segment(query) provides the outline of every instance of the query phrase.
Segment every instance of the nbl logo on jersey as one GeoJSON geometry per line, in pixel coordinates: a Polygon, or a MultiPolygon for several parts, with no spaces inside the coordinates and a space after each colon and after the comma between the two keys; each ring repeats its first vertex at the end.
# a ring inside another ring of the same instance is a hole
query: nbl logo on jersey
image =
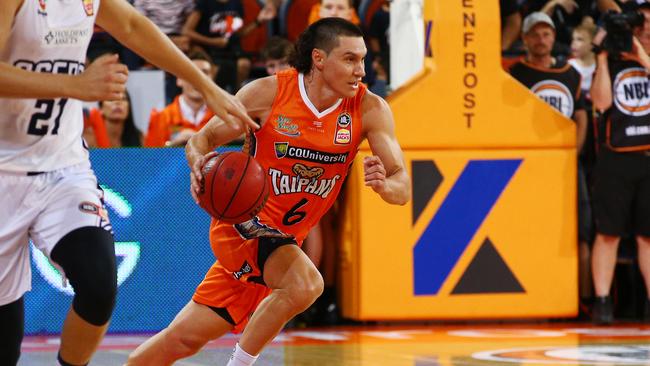
{"type": "Polygon", "coordinates": [[[548,104],[560,112],[565,116],[571,118],[574,111],[574,100],[572,95],[568,88],[563,84],[554,80],[544,80],[534,85],[530,90],[534,93],[548,104]]]}
{"type": "Polygon", "coordinates": [[[613,87],[614,93],[613,98],[616,108],[621,112],[627,115],[636,117],[648,115],[650,112],[650,101],[648,75],[643,68],[636,67],[623,70],[616,75],[613,87]]]}

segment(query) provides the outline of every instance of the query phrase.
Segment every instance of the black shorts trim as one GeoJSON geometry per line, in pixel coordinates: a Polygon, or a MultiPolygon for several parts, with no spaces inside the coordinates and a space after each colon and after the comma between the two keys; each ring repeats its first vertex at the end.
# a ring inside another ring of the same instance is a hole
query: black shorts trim
{"type": "Polygon", "coordinates": [[[262,276],[250,277],[248,281],[260,284],[266,286],[266,285],[263,279],[264,269],[265,263],[272,253],[277,249],[282,246],[287,245],[298,245],[295,239],[291,237],[287,238],[271,237],[259,237],[258,240],[258,249],[257,264],[262,276]]]}
{"type": "Polygon", "coordinates": [[[206,305],[218,315],[228,322],[229,323],[234,326],[236,326],[236,324],[232,317],[229,313],[226,308],[216,307],[206,305]]]}

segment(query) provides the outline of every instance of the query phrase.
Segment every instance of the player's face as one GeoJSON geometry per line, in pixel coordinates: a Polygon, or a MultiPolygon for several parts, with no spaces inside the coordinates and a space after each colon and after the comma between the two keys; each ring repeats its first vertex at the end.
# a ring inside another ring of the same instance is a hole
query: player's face
{"type": "MultiPolygon", "coordinates": [[[[189,99],[197,103],[203,103],[203,98],[202,94],[189,83],[181,79],[177,79],[177,85],[182,89],[182,93],[184,97],[189,99]]],[[[191,60],[202,72],[212,78],[212,65],[208,61],[204,60],[191,60]]]]}
{"type": "Polygon", "coordinates": [[[350,21],[352,17],[352,10],[349,4],[349,0],[321,0],[320,14],[319,14],[321,18],[332,17],[337,17],[345,19],[350,21]]]}
{"type": "Polygon", "coordinates": [[[325,80],[329,86],[334,91],[344,97],[353,97],[356,93],[359,87],[360,80],[365,76],[364,65],[364,61],[367,51],[364,41],[362,37],[339,37],[339,45],[333,49],[324,59],[322,73],[325,80]]]}
{"type": "Polygon", "coordinates": [[[555,39],[555,31],[548,24],[538,24],[532,28],[529,32],[523,35],[523,41],[528,51],[532,56],[541,57],[550,55],[555,39]]]}
{"type": "Polygon", "coordinates": [[[267,70],[268,75],[274,75],[278,72],[289,68],[290,66],[288,60],[285,58],[281,59],[270,59],[266,61],[265,62],[266,72],[267,70]]]}
{"type": "Polygon", "coordinates": [[[124,95],[123,99],[114,101],[106,101],[102,102],[101,109],[102,114],[104,119],[112,121],[124,121],[128,118],[129,110],[129,104],[128,99],[124,95]]]}
{"type": "Polygon", "coordinates": [[[579,58],[583,57],[591,52],[591,43],[592,39],[589,35],[587,31],[579,30],[573,32],[571,46],[571,52],[573,57],[579,58]]]}

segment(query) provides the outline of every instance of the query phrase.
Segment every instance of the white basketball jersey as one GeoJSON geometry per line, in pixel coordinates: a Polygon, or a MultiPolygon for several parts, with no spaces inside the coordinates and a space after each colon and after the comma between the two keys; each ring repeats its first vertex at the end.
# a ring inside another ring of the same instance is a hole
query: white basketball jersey
{"type": "MultiPolygon", "coordinates": [[[[88,159],[88,151],[84,148],[82,136],[83,126],[82,101],[64,98],[50,99],[22,99],[0,98],[0,171],[50,171],[73,165],[88,159]]],[[[24,0],[15,18],[5,50],[0,50],[0,61],[31,71],[64,74],[80,74],[84,69],[87,48],[92,36],[95,19],[99,6],[99,0],[24,0]]]]}

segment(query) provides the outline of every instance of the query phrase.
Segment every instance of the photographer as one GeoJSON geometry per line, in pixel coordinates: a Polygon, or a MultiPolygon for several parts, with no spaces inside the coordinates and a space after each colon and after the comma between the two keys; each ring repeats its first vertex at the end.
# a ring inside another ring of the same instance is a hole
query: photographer
{"type": "MultiPolygon", "coordinates": [[[[593,278],[596,295],[593,311],[593,321],[598,324],[608,324],[614,321],[610,290],[616,264],[618,245],[622,236],[631,228],[637,240],[639,265],[647,290],[650,283],[650,107],[649,82],[650,58],[647,53],[650,49],[650,4],[644,3],[635,12],[611,13],[606,17],[607,37],[603,43],[605,49],[597,48],[597,67],[591,90],[591,95],[595,109],[602,113],[603,135],[602,144],[594,172],[594,186],[593,199],[597,233],[593,249],[592,262],[593,278]],[[627,33],[622,26],[626,21],[629,25],[627,33]],[[634,21],[642,14],[641,22],[634,21]]],[[[644,321],[650,320],[650,303],[646,300],[644,310],[644,321]]]]}

